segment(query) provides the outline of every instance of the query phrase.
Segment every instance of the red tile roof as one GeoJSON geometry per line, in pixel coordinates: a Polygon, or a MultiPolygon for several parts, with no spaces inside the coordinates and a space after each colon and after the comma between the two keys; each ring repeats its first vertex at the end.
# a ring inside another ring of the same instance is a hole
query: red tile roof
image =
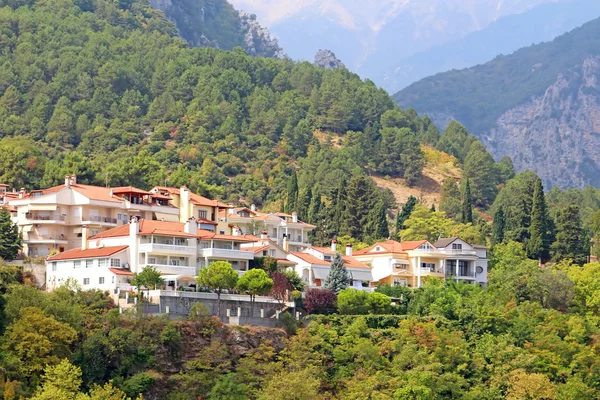
{"type": "MultiPolygon", "coordinates": [[[[332,262],[322,260],[308,253],[296,252],[289,253],[299,258],[308,263],[315,265],[323,265],[330,266],[332,262]]],[[[354,257],[342,255],[342,258],[344,262],[344,266],[348,268],[358,268],[371,269],[371,268],[359,261],[354,258],[354,257]]]]}
{"type": "Polygon", "coordinates": [[[126,186],[122,187],[119,187],[111,188],[112,193],[131,193],[147,195],[151,195],[153,193],[146,191],[130,186],[126,186]]]}
{"type": "MultiPolygon", "coordinates": [[[[137,235],[151,235],[153,234],[167,236],[190,237],[194,237],[196,236],[184,232],[184,224],[179,222],[162,221],[154,220],[147,220],[143,219],[139,221],[140,229],[137,235]]],[[[98,234],[91,237],[90,239],[94,239],[118,237],[129,236],[129,228],[130,224],[125,224],[98,234]]]]}
{"type": "Polygon", "coordinates": [[[400,242],[392,240],[386,240],[388,241],[375,243],[375,244],[362,250],[354,252],[354,255],[376,254],[395,253],[405,253],[408,251],[414,250],[423,244],[428,242],[427,240],[415,241],[410,241],[400,242]],[[376,252],[372,251],[377,247],[383,248],[383,251],[376,252]]]}
{"type": "MultiPolygon", "coordinates": [[[[218,201],[219,200],[212,200],[200,195],[198,195],[190,191],[190,200],[193,204],[197,205],[215,207],[225,208],[229,208],[229,205],[218,201]]],[[[155,188],[161,191],[166,192],[173,194],[180,195],[180,188],[167,187],[161,186],[156,186],[155,188]]]]}
{"type": "Polygon", "coordinates": [[[128,276],[132,276],[135,274],[130,271],[130,270],[115,268],[109,268],[109,272],[110,271],[116,275],[128,276]]]}
{"type": "Polygon", "coordinates": [[[327,247],[323,247],[311,246],[311,248],[321,253],[329,255],[334,255],[337,253],[331,249],[327,247]]]}
{"type": "Polygon", "coordinates": [[[97,248],[83,250],[79,248],[66,251],[56,255],[48,258],[48,261],[56,261],[73,259],[88,258],[92,258],[107,257],[120,252],[128,248],[128,246],[111,246],[107,247],[97,248]]]}

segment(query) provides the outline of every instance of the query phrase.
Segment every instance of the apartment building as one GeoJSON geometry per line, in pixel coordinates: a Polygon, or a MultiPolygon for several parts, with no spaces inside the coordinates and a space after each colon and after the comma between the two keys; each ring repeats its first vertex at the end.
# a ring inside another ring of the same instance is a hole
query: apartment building
{"type": "Polygon", "coordinates": [[[9,205],[16,210],[16,222],[23,235],[23,254],[30,256],[47,256],[54,252],[62,252],[78,247],[81,242],[83,226],[89,227],[90,234],[94,235],[127,223],[132,216],[142,219],[170,219],[178,217],[179,210],[168,202],[152,193],[129,186],[125,187],[109,188],[79,184],[75,175],[65,178],[65,184],[47,189],[26,192],[24,188],[19,191],[18,195],[10,198],[9,205]]]}
{"type": "MultiPolygon", "coordinates": [[[[288,259],[296,264],[294,267],[296,271],[303,279],[308,288],[317,288],[323,286],[328,275],[334,258],[337,252],[337,243],[333,240],[331,248],[311,246],[302,252],[289,252],[288,259]]],[[[371,290],[371,283],[373,280],[372,270],[369,266],[361,262],[352,256],[352,246],[346,247],[346,254],[341,255],[344,262],[345,267],[351,275],[351,287],[363,290],[371,290]]]]}
{"type": "Polygon", "coordinates": [[[373,280],[374,285],[380,284],[397,286],[420,287],[426,277],[435,277],[445,279],[451,279],[487,284],[487,267],[486,248],[482,246],[475,247],[458,238],[446,238],[433,244],[426,240],[401,242],[391,240],[376,243],[369,247],[354,254],[355,258],[372,268],[373,280]]]}
{"type": "Polygon", "coordinates": [[[200,229],[194,217],[185,223],[139,219],[134,217],[129,223],[92,236],[85,240],[88,228],[84,226],[81,247],[48,258],[46,264],[48,290],[52,290],[65,282],[70,278],[74,279],[85,289],[97,288],[102,290],[129,289],[128,279],[147,265],[153,266],[160,271],[168,286],[173,288],[195,284],[195,279],[200,269],[208,265],[213,261],[227,261],[241,274],[248,270],[250,260],[254,259],[254,252],[241,250],[241,244],[256,241],[257,237],[245,236],[221,235],[211,231],[200,229]]]}
{"type": "Polygon", "coordinates": [[[242,250],[253,251],[255,259],[266,257],[276,259],[279,267],[284,268],[295,267],[296,263],[287,259],[289,252],[285,250],[285,248],[279,245],[269,238],[266,232],[262,232],[256,242],[250,242],[242,243],[241,246],[242,250]]]}
{"type": "Polygon", "coordinates": [[[243,207],[239,208],[231,208],[226,211],[221,211],[220,217],[227,222],[229,229],[233,230],[237,228],[243,233],[253,234],[257,235],[261,232],[266,232],[269,238],[278,245],[286,248],[286,251],[299,252],[304,250],[310,247],[308,235],[311,231],[315,229],[315,226],[298,220],[297,213],[288,214],[284,213],[264,213],[257,211],[255,207],[251,206],[250,208],[243,207]]]}

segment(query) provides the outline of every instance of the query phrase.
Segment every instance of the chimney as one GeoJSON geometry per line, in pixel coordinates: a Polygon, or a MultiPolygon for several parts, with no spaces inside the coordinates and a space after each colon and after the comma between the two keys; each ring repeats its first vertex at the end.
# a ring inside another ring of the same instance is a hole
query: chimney
{"type": "Polygon", "coordinates": [[[184,225],[184,232],[195,236],[197,233],[198,225],[194,217],[191,217],[184,225]]]}
{"type": "Polygon", "coordinates": [[[70,188],[71,182],[71,177],[67,175],[66,177],[65,175],[65,186],[68,188],[70,188]]]}
{"type": "Polygon", "coordinates": [[[337,251],[337,242],[334,238],[331,243],[331,250],[335,252],[337,251]]]}
{"type": "Polygon", "coordinates": [[[137,217],[133,216],[131,218],[129,222],[129,233],[130,237],[134,237],[138,234],[140,229],[140,225],[137,217]]]}
{"type": "Polygon", "coordinates": [[[26,192],[25,188],[20,188],[19,195],[19,199],[21,199],[25,197],[26,192]]]}
{"type": "Polygon", "coordinates": [[[297,212],[293,212],[292,215],[292,221],[293,223],[297,223],[298,221],[298,219],[297,212]]]}
{"type": "Polygon", "coordinates": [[[261,232],[260,233],[260,239],[263,240],[268,240],[268,233],[264,231],[263,231],[261,232]]]}
{"type": "Polygon", "coordinates": [[[346,256],[352,256],[353,252],[353,248],[351,244],[347,244],[346,247],[346,256]]]}
{"type": "Polygon", "coordinates": [[[193,215],[190,215],[190,192],[188,188],[184,186],[180,186],[180,220],[187,221],[193,215]]]}
{"type": "Polygon", "coordinates": [[[82,237],[81,250],[87,250],[88,248],[89,230],[87,225],[83,225],[82,228],[82,237]]]}
{"type": "Polygon", "coordinates": [[[72,174],[74,175],[71,175],[70,180],[72,185],[77,184],[77,178],[76,174],[72,174]]]}
{"type": "Polygon", "coordinates": [[[255,204],[251,204],[250,209],[252,212],[256,212],[256,208],[255,204]]]}
{"type": "Polygon", "coordinates": [[[289,252],[289,243],[288,236],[284,234],[283,239],[283,249],[287,252],[289,252]]]}
{"type": "Polygon", "coordinates": [[[234,208],[232,204],[230,204],[228,209],[228,213],[229,215],[233,215],[234,213],[234,208]]]}

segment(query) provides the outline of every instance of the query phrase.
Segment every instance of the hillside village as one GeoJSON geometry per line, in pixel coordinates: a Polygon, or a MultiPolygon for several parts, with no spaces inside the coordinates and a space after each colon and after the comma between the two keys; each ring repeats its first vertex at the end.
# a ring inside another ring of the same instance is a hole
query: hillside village
{"type": "Polygon", "coordinates": [[[391,239],[354,252],[351,243],[339,249],[335,240],[326,248],[311,245],[309,235],[316,227],[299,220],[296,213],[265,213],[252,207],[238,207],[192,193],[187,187],[174,188],[157,186],[148,191],[129,186],[110,188],[78,184],[76,175],[66,176],[64,185],[31,191],[10,191],[2,184],[3,205],[7,205],[23,237],[23,254],[32,257],[45,257],[46,267],[45,290],[52,291],[73,278],[83,290],[99,289],[116,295],[136,289],[131,284],[131,278],[149,265],[159,271],[164,281],[163,291],[196,291],[198,273],[215,261],[226,261],[241,276],[248,271],[261,259],[274,259],[281,270],[294,270],[301,278],[307,289],[324,287],[336,255],[340,255],[351,278],[350,287],[371,292],[379,285],[420,287],[428,276],[487,285],[487,261],[486,246],[470,244],[459,238],[441,238],[433,243],[428,240],[399,242],[391,239]]]}

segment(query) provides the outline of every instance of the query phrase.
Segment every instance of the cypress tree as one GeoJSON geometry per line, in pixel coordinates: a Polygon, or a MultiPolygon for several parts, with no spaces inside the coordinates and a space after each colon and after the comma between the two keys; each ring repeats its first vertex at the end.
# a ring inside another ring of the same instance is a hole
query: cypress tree
{"type": "Polygon", "coordinates": [[[435,204],[432,204],[431,209],[430,207],[431,212],[436,212],[435,204]]]}
{"type": "Polygon", "coordinates": [[[505,226],[506,222],[503,208],[501,205],[494,215],[493,219],[492,234],[492,240],[493,244],[498,244],[504,242],[504,234],[505,226]]]}
{"type": "Polygon", "coordinates": [[[368,176],[360,174],[352,177],[347,186],[347,199],[344,212],[340,223],[341,227],[340,232],[347,234],[362,241],[365,229],[369,222],[369,218],[373,204],[373,200],[378,193],[371,180],[368,176]]]}
{"type": "Polygon", "coordinates": [[[538,177],[535,184],[532,207],[531,218],[531,223],[529,227],[529,239],[527,243],[526,249],[529,257],[544,262],[548,260],[550,256],[551,236],[549,222],[549,217],[546,204],[542,182],[538,177]]]}
{"type": "Polygon", "coordinates": [[[396,220],[396,234],[398,235],[400,231],[404,229],[404,223],[410,216],[414,208],[417,203],[417,198],[411,195],[407,200],[402,209],[398,214],[396,220]]]}
{"type": "Polygon", "coordinates": [[[346,289],[350,285],[351,281],[351,277],[344,265],[343,259],[339,253],[336,253],[331,265],[329,273],[325,280],[324,287],[328,289],[332,290],[337,294],[342,290],[346,289]]]}
{"type": "Polygon", "coordinates": [[[18,229],[17,225],[13,223],[10,212],[3,206],[0,210],[0,259],[11,260],[16,259],[18,252],[22,247],[22,239],[18,229]]]}
{"type": "Polygon", "coordinates": [[[579,214],[579,207],[575,205],[569,205],[559,210],[557,215],[556,226],[557,229],[556,240],[551,247],[554,261],[559,261],[563,259],[571,259],[576,263],[581,265],[586,262],[589,250],[588,244],[584,242],[587,236],[583,231],[579,214]]]}
{"type": "Polygon", "coordinates": [[[305,190],[303,192],[299,199],[297,208],[298,218],[303,221],[306,221],[308,218],[309,210],[312,198],[312,189],[310,186],[305,190]]]}
{"type": "Polygon", "coordinates": [[[294,170],[287,187],[287,198],[284,210],[287,214],[297,211],[298,199],[298,184],[297,175],[294,170]]]}
{"type": "Polygon", "coordinates": [[[462,213],[462,223],[473,223],[472,204],[472,198],[470,184],[468,177],[465,181],[465,185],[463,194],[462,213]]]}
{"type": "Polygon", "coordinates": [[[365,233],[365,236],[369,237],[372,239],[387,239],[389,236],[389,229],[387,219],[387,212],[384,201],[380,198],[376,203],[369,217],[370,220],[365,233]]]}
{"type": "Polygon", "coordinates": [[[317,192],[312,192],[312,196],[309,207],[308,214],[307,222],[312,224],[316,223],[319,217],[322,207],[321,195],[317,192]]]}
{"type": "Polygon", "coordinates": [[[339,233],[341,231],[342,219],[344,215],[346,206],[346,180],[344,176],[340,181],[337,189],[335,193],[335,196],[331,205],[332,209],[332,228],[334,231],[339,233]]]}

